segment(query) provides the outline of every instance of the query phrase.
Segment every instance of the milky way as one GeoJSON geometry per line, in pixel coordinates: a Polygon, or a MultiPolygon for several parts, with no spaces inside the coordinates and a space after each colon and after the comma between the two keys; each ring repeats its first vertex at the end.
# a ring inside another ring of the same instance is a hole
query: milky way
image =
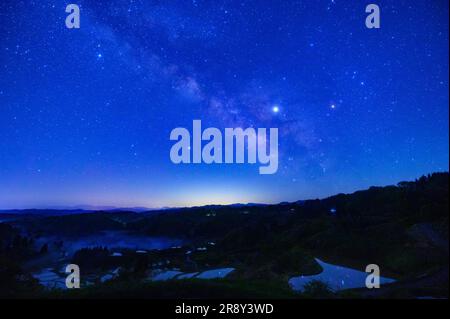
{"type": "Polygon", "coordinates": [[[448,1],[379,1],[381,12],[381,29],[368,29],[365,25],[367,1],[200,1],[99,1],[7,1],[0,2],[0,208],[66,206],[83,204],[151,207],[243,202],[274,202],[313,198],[416,178],[425,173],[448,170],[449,153],[448,100],[448,1]],[[176,127],[189,127],[196,118],[211,127],[277,127],[279,131],[279,170],[273,176],[260,176],[252,165],[174,165],[169,158],[171,130],[176,127]],[[77,3],[81,10],[80,29],[67,29],[65,7],[69,3],[77,3]]]}

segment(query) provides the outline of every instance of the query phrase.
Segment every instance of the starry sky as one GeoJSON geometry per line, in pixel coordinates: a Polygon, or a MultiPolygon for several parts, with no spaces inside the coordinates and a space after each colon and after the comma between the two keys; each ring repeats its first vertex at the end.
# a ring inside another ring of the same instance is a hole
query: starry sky
{"type": "Polygon", "coordinates": [[[256,202],[272,203],[314,198],[412,179],[436,171],[448,171],[449,156],[448,35],[448,2],[435,0],[397,0],[357,1],[342,0],[266,1],[182,0],[175,1],[107,0],[1,0],[0,5],[0,208],[19,208],[88,205],[140,206],[153,207],[256,202]],[[201,119],[203,127],[277,127],[279,131],[279,169],[275,175],[259,175],[258,164],[217,164],[175,165],[170,161],[169,152],[174,142],[168,139],[174,127],[192,128],[193,119],[201,119]],[[365,28],[365,6],[373,1],[381,8],[381,29],[365,28]],[[67,29],[65,8],[68,3],[77,3],[81,10],[81,29],[67,29]]]}

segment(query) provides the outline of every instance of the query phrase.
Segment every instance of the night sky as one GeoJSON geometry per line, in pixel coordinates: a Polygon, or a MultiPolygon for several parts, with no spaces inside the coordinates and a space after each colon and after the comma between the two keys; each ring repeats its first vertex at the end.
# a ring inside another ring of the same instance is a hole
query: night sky
{"type": "Polygon", "coordinates": [[[448,171],[449,156],[448,33],[448,4],[447,0],[391,1],[310,0],[306,1],[223,1],[189,0],[169,1],[111,0],[35,1],[1,0],[0,5],[0,208],[19,208],[88,205],[141,206],[152,207],[257,202],[272,203],[320,197],[413,179],[435,171],[448,171]],[[279,169],[275,175],[259,175],[258,164],[208,164],[175,165],[170,161],[169,152],[174,142],[168,139],[174,127],[192,128],[193,119],[201,119],[203,127],[277,127],[279,131],[279,169]],[[365,5],[373,2],[381,7],[381,29],[366,29],[365,5]],[[67,29],[65,6],[74,2],[81,7],[81,29],[67,29]]]}

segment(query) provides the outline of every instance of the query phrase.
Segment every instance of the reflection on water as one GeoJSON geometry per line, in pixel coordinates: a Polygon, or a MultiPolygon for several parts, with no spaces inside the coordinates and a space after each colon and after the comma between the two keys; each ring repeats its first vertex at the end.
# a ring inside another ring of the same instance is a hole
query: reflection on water
{"type": "MultiPolygon", "coordinates": [[[[368,273],[345,267],[326,263],[316,258],[315,260],[319,263],[323,270],[319,275],[293,277],[288,281],[293,290],[302,291],[305,285],[313,280],[317,280],[328,284],[331,289],[335,291],[353,288],[357,288],[366,287],[365,283],[368,273]]],[[[394,282],[395,280],[388,278],[380,277],[380,285],[394,282]]]]}
{"type": "MultiPolygon", "coordinates": [[[[44,286],[48,288],[66,288],[65,283],[65,266],[71,262],[72,255],[78,250],[84,248],[104,247],[112,250],[111,256],[116,257],[120,257],[124,255],[120,252],[116,251],[112,249],[132,249],[138,254],[145,254],[152,250],[165,249],[172,247],[181,245],[184,241],[177,239],[158,237],[148,237],[139,235],[135,235],[119,231],[106,231],[96,235],[86,236],[76,238],[70,237],[41,237],[37,239],[36,246],[41,247],[45,244],[50,247],[47,255],[33,264],[33,276],[44,286]],[[61,269],[59,272],[53,269],[61,269]],[[50,264],[53,268],[49,268],[50,264]],[[55,245],[48,245],[53,243],[55,245]]],[[[99,277],[101,282],[105,282],[114,278],[118,275],[115,271],[103,275],[99,277]]]]}
{"type": "Polygon", "coordinates": [[[221,269],[216,269],[205,271],[196,276],[195,278],[204,279],[210,279],[223,278],[225,277],[235,269],[233,268],[219,268],[221,269]]]}
{"type": "Polygon", "coordinates": [[[184,241],[178,239],[159,237],[151,237],[136,235],[121,231],[106,231],[95,235],[85,236],[76,238],[70,237],[62,238],[64,237],[42,237],[37,240],[40,245],[49,242],[63,241],[63,249],[70,253],[83,248],[104,247],[111,249],[118,248],[138,250],[140,252],[146,252],[147,250],[166,249],[176,245],[181,245],[184,241]]]}
{"type": "Polygon", "coordinates": [[[200,273],[196,272],[193,272],[195,273],[185,273],[181,275],[178,276],[177,279],[189,279],[194,277],[200,273]]]}
{"type": "Polygon", "coordinates": [[[52,289],[58,288],[59,289],[65,289],[66,287],[65,281],[65,277],[62,276],[53,271],[54,270],[50,268],[46,268],[37,273],[33,274],[34,277],[39,280],[40,284],[47,288],[52,289]]]}
{"type": "Polygon", "coordinates": [[[172,279],[176,276],[180,274],[182,274],[183,273],[179,271],[169,270],[170,271],[165,271],[158,274],[152,278],[152,280],[157,281],[162,281],[172,279]]]}
{"type": "Polygon", "coordinates": [[[151,280],[156,281],[166,280],[173,279],[189,279],[193,278],[198,279],[215,279],[224,278],[235,269],[233,268],[220,268],[218,269],[214,269],[201,272],[188,273],[184,273],[176,270],[169,270],[159,273],[151,278],[151,280]]]}
{"type": "Polygon", "coordinates": [[[116,268],[116,269],[100,277],[100,281],[103,282],[105,282],[111,280],[115,278],[119,275],[120,268],[116,268]]]}

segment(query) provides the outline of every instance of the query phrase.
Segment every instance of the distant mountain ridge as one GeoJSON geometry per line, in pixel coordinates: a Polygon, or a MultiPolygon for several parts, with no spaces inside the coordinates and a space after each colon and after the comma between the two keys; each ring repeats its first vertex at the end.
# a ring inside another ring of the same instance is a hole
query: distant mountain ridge
{"type": "Polygon", "coordinates": [[[64,207],[37,208],[17,209],[0,209],[0,214],[27,214],[31,215],[36,214],[60,215],[69,214],[77,214],[97,212],[103,211],[104,212],[133,212],[140,213],[156,211],[175,210],[190,208],[207,208],[232,207],[262,207],[270,204],[256,203],[234,203],[236,204],[220,205],[210,205],[186,207],[163,207],[159,208],[137,207],[127,207],[105,206],[93,206],[87,205],[64,207]]]}
{"type": "MultiPolygon", "coordinates": [[[[62,215],[77,214],[97,212],[123,212],[146,213],[165,211],[173,211],[195,209],[207,209],[224,208],[228,207],[232,208],[251,207],[261,207],[278,205],[282,206],[293,205],[302,205],[307,202],[313,200],[319,200],[319,198],[315,199],[299,200],[293,202],[285,201],[276,204],[256,203],[251,202],[247,203],[219,204],[214,204],[195,206],[188,206],[172,207],[168,206],[156,208],[140,207],[142,206],[130,207],[104,206],[87,205],[67,206],[52,206],[45,208],[10,209],[0,209],[0,214],[12,214],[31,215],[35,214],[46,215],[62,215]]],[[[364,190],[359,190],[348,194],[340,193],[326,197],[320,200],[327,200],[341,196],[355,194],[369,190],[379,188],[395,186],[402,187],[406,187],[415,183],[426,177],[441,175],[449,175],[449,172],[435,172],[435,173],[424,175],[414,181],[401,181],[396,185],[376,186],[372,186],[364,190]]]]}

